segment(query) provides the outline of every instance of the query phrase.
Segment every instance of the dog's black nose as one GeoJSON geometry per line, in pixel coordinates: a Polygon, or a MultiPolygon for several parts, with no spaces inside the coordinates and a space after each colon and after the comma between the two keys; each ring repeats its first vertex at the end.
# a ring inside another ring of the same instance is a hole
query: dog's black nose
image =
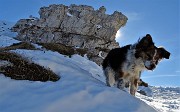
{"type": "Polygon", "coordinates": [[[150,67],[151,71],[152,70],[156,68],[156,65],[155,64],[151,64],[150,67]]]}
{"type": "Polygon", "coordinates": [[[164,58],[169,59],[170,55],[170,53],[169,52],[165,52],[164,54],[164,58]]]}
{"type": "Polygon", "coordinates": [[[162,47],[157,49],[160,50],[161,54],[163,58],[169,59],[170,56],[170,52],[169,52],[162,47]]]}

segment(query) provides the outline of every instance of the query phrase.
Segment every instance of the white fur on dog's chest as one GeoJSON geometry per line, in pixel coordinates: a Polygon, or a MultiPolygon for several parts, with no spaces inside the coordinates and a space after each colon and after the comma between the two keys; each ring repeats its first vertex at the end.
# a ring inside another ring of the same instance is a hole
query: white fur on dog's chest
{"type": "Polygon", "coordinates": [[[144,63],[143,62],[141,58],[138,58],[138,60],[135,56],[135,49],[132,49],[128,50],[126,57],[126,61],[123,63],[122,68],[122,72],[126,74],[128,74],[128,78],[133,77],[139,77],[139,73],[143,70],[145,69],[144,63]]]}

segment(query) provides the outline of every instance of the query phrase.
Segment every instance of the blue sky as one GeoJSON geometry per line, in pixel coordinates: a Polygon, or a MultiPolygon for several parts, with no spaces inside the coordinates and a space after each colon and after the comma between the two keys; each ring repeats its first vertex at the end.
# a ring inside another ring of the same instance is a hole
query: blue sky
{"type": "Polygon", "coordinates": [[[96,9],[102,6],[106,6],[106,13],[111,14],[116,10],[121,12],[128,17],[128,21],[125,27],[120,28],[120,36],[116,39],[120,44],[121,47],[127,44],[132,44],[136,42],[138,38],[143,36],[148,33],[152,36],[156,46],[164,46],[167,50],[171,52],[171,56],[169,60],[163,60],[153,72],[149,72],[145,71],[142,75],[142,79],[149,83],[150,85],[165,86],[180,86],[180,4],[179,0],[0,0],[0,20],[4,20],[12,22],[15,22],[22,18],[28,18],[30,14],[39,18],[38,12],[40,7],[45,6],[52,4],[62,4],[66,5],[75,4],[83,4],[92,6],[96,9]]]}

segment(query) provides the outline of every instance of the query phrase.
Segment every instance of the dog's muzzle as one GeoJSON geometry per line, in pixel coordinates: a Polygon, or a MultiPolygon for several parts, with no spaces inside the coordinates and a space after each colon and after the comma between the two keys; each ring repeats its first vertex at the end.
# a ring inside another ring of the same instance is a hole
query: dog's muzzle
{"type": "Polygon", "coordinates": [[[145,64],[146,69],[150,70],[154,70],[156,68],[156,64],[152,61],[145,61],[144,66],[145,64]]]}

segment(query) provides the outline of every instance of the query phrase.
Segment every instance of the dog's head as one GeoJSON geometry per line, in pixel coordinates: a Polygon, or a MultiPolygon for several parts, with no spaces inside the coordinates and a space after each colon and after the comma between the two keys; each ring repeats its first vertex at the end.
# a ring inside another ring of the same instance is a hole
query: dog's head
{"type": "Polygon", "coordinates": [[[161,47],[157,47],[159,48],[156,47],[156,51],[154,58],[154,60],[156,64],[157,65],[159,61],[160,61],[165,58],[165,59],[169,59],[170,55],[170,51],[169,53],[165,48],[161,47]]]}
{"type": "Polygon", "coordinates": [[[136,50],[135,57],[142,60],[144,65],[146,69],[151,70],[155,69],[156,65],[154,61],[154,59],[156,51],[156,46],[155,48],[154,43],[150,34],[148,34],[145,36],[140,40],[139,41],[136,46],[136,50]]]}

